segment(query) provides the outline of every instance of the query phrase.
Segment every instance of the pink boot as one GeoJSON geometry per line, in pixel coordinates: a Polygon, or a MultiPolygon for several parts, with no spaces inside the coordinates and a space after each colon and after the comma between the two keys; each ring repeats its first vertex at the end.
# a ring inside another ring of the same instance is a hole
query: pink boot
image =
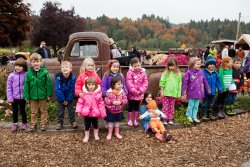
{"type": "Polygon", "coordinates": [[[97,129],[92,130],[94,131],[94,138],[96,141],[100,140],[99,136],[98,135],[98,131],[100,130],[97,129]]]}
{"type": "Polygon", "coordinates": [[[85,143],[87,143],[89,139],[89,132],[90,134],[89,129],[87,132],[85,129],[85,135],[83,141],[85,143]]]}
{"type": "Polygon", "coordinates": [[[112,137],[113,127],[109,127],[108,130],[108,136],[107,134],[106,140],[109,140],[107,141],[111,140],[112,137]]]}
{"type": "Polygon", "coordinates": [[[122,138],[122,137],[119,132],[119,126],[117,127],[115,127],[115,135],[117,138],[117,139],[121,140],[122,138]]]}
{"type": "Polygon", "coordinates": [[[134,114],[134,126],[138,126],[139,125],[138,120],[138,118],[139,112],[135,111],[133,112],[134,114]]]}
{"type": "Polygon", "coordinates": [[[127,122],[128,126],[133,126],[132,119],[132,115],[133,113],[132,112],[128,112],[127,114],[128,124],[127,122]]]}

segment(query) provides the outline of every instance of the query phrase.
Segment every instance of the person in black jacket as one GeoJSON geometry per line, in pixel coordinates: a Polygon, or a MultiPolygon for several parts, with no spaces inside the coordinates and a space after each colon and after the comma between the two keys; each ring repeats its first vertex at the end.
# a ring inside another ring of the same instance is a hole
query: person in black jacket
{"type": "Polygon", "coordinates": [[[233,45],[231,45],[229,51],[228,52],[228,56],[231,56],[229,57],[234,58],[236,54],[236,52],[233,45]]]}
{"type": "Polygon", "coordinates": [[[49,49],[47,48],[46,47],[46,42],[44,41],[43,40],[40,44],[40,48],[38,48],[36,52],[40,54],[41,55],[43,59],[51,58],[51,54],[49,49]]]}
{"type": "Polygon", "coordinates": [[[135,57],[136,57],[140,60],[141,53],[138,51],[137,52],[136,46],[132,46],[132,49],[130,53],[129,51],[129,57],[130,55],[131,59],[135,57]]]}

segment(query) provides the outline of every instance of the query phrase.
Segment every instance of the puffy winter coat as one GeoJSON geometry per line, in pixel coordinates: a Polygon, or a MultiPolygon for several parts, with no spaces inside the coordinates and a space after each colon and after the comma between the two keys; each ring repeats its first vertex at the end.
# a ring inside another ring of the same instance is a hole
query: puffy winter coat
{"type": "Polygon", "coordinates": [[[127,73],[126,78],[126,84],[128,91],[128,99],[131,100],[141,100],[148,87],[148,83],[147,76],[146,72],[144,68],[142,68],[138,71],[134,70],[131,66],[127,73]]]}
{"type": "Polygon", "coordinates": [[[246,73],[250,72],[250,52],[249,52],[247,57],[246,58],[244,68],[244,72],[246,73]]]}
{"type": "Polygon", "coordinates": [[[24,84],[26,73],[26,72],[13,72],[8,76],[7,83],[6,91],[7,93],[7,98],[9,102],[13,102],[15,98],[16,99],[21,99],[25,98],[23,96],[24,88],[24,84]]]}
{"type": "Polygon", "coordinates": [[[127,92],[128,94],[127,90],[124,77],[118,73],[114,74],[108,74],[110,75],[105,74],[103,77],[102,82],[102,96],[103,96],[105,97],[107,93],[108,89],[109,90],[111,86],[111,81],[113,78],[114,77],[120,77],[122,81],[123,89],[127,95],[127,92]]]}
{"type": "MultiPolygon", "coordinates": [[[[206,68],[204,71],[203,69],[203,72],[206,78],[211,90],[211,94],[208,95],[216,95],[216,87],[220,93],[221,91],[222,93],[222,85],[220,81],[219,74],[215,71],[211,72],[213,73],[209,72],[206,68]]],[[[207,95],[207,92],[206,93],[207,95]]]]}
{"type": "Polygon", "coordinates": [[[32,67],[31,67],[29,71],[28,71],[25,79],[24,90],[24,96],[26,100],[38,100],[45,99],[52,96],[52,84],[50,76],[46,68],[47,67],[41,67],[39,71],[38,72],[34,71],[32,67]]]}
{"type": "Polygon", "coordinates": [[[182,96],[186,91],[187,98],[194,99],[204,98],[205,96],[205,88],[209,94],[211,91],[206,79],[202,71],[203,70],[188,69],[185,74],[182,85],[182,96]]]}
{"type": "Polygon", "coordinates": [[[68,101],[69,102],[73,101],[74,93],[75,84],[76,80],[74,75],[71,73],[68,78],[65,78],[63,74],[60,72],[56,74],[55,73],[54,79],[55,77],[55,89],[57,101],[60,102],[68,101]]]}
{"type": "Polygon", "coordinates": [[[111,90],[113,89],[109,89],[107,92],[105,99],[105,103],[107,108],[111,113],[116,114],[122,112],[122,110],[124,106],[127,102],[127,96],[125,92],[124,93],[123,88],[117,95],[116,93],[111,90]],[[113,104],[114,101],[121,101],[121,104],[118,106],[113,104]]]}
{"type": "Polygon", "coordinates": [[[98,89],[93,92],[88,92],[84,85],[83,90],[83,97],[79,97],[78,100],[76,107],[76,113],[80,113],[80,115],[84,117],[86,116],[91,117],[102,118],[106,117],[106,112],[103,99],[102,98],[101,93],[100,86],[98,86],[98,89]]]}
{"type": "Polygon", "coordinates": [[[78,76],[78,77],[76,81],[75,88],[75,93],[78,97],[79,95],[79,94],[83,92],[82,88],[85,84],[85,80],[90,77],[92,77],[96,79],[97,84],[101,86],[101,80],[96,72],[92,72],[86,71],[82,73],[78,76]]]}

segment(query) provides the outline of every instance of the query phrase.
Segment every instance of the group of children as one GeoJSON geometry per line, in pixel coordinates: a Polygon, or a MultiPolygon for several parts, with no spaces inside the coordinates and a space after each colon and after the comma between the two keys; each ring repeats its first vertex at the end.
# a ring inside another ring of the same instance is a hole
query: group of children
{"type": "MultiPolygon", "coordinates": [[[[88,142],[90,134],[90,128],[94,128],[94,139],[99,141],[98,130],[98,118],[104,118],[108,132],[106,139],[111,140],[114,129],[115,137],[122,140],[119,128],[119,124],[124,118],[123,111],[124,105],[128,102],[127,122],[128,126],[139,126],[138,118],[142,119],[142,122],[145,132],[153,131],[156,138],[163,141],[170,140],[172,136],[168,134],[163,124],[173,124],[175,103],[176,99],[180,98],[184,100],[188,99],[188,106],[186,114],[189,121],[199,123],[197,116],[199,101],[203,99],[201,106],[203,113],[203,119],[213,118],[212,112],[212,108],[216,94],[218,88],[218,95],[217,104],[219,111],[219,116],[223,118],[224,111],[229,115],[235,114],[232,110],[234,106],[237,90],[242,89],[242,81],[244,77],[240,71],[241,63],[240,59],[233,60],[229,57],[223,58],[221,67],[218,74],[215,69],[216,65],[216,60],[209,55],[205,63],[206,69],[201,70],[201,60],[195,57],[190,59],[189,66],[183,78],[175,58],[169,60],[165,70],[162,75],[159,84],[162,103],[162,113],[157,107],[156,103],[153,99],[152,94],[147,92],[148,84],[147,75],[138,58],[131,59],[129,69],[125,77],[121,74],[119,61],[115,60],[109,60],[107,70],[101,80],[96,72],[94,59],[90,58],[85,58],[80,68],[80,74],[76,80],[72,72],[72,64],[66,60],[61,63],[61,71],[54,76],[55,82],[55,89],[58,106],[57,124],[56,129],[60,130],[63,126],[65,108],[68,108],[69,117],[72,128],[77,128],[78,126],[75,121],[75,113],[84,118],[84,123],[85,133],[83,142],[88,142]],[[78,98],[75,112],[73,108],[73,100],[75,94],[78,98]]],[[[33,53],[30,58],[31,67],[27,73],[27,65],[25,60],[19,58],[15,63],[15,71],[9,75],[7,83],[7,97],[13,108],[13,121],[12,132],[17,131],[18,127],[18,111],[20,110],[22,117],[22,124],[20,129],[27,130],[27,118],[25,110],[26,101],[31,104],[31,123],[30,130],[33,131],[37,129],[37,114],[40,107],[41,114],[41,131],[46,130],[46,123],[48,116],[46,108],[47,103],[52,95],[52,84],[47,68],[42,66],[42,58],[38,53],[33,53]]]]}

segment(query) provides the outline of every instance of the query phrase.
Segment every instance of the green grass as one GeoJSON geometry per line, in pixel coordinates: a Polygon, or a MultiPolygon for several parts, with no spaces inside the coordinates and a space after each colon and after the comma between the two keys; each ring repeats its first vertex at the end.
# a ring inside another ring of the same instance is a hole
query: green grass
{"type": "Polygon", "coordinates": [[[235,108],[246,110],[250,111],[250,96],[238,96],[236,100],[235,108]]]}

